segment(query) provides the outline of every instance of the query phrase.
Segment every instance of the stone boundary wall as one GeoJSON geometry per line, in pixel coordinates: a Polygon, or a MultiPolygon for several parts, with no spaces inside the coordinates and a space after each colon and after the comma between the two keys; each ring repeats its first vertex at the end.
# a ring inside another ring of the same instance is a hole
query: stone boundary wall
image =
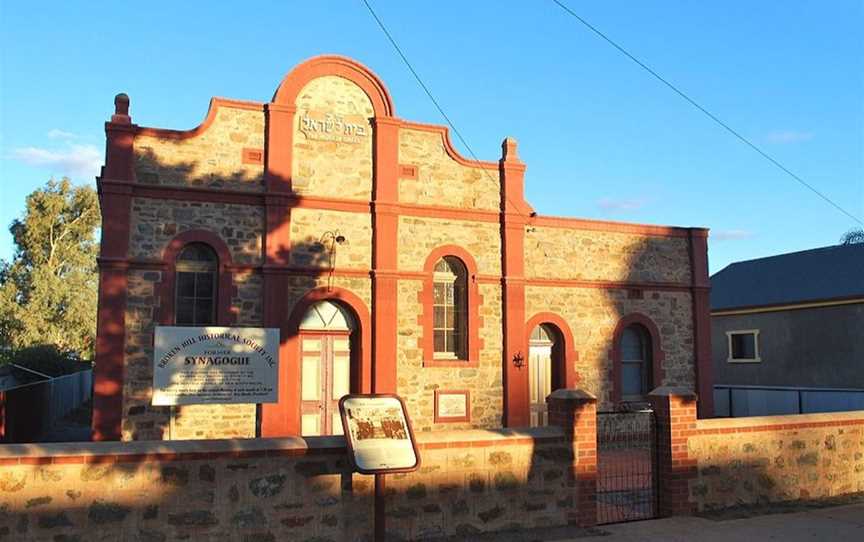
{"type": "Polygon", "coordinates": [[[651,397],[658,419],[660,490],[661,515],[683,514],[786,501],[822,499],[864,491],[864,411],[726,419],[722,418],[696,420],[695,395],[667,390],[655,390],[651,397]]]}
{"type": "MultiPolygon", "coordinates": [[[[342,436],[272,439],[26,444],[0,446],[0,540],[69,541],[109,541],[226,540],[242,542],[288,540],[324,542],[370,540],[373,526],[373,477],[351,473],[342,436]]],[[[459,533],[471,534],[527,526],[578,524],[575,439],[559,426],[536,429],[487,431],[473,430],[417,435],[423,465],[416,473],[387,476],[388,531],[399,539],[436,538],[459,533]]]]}

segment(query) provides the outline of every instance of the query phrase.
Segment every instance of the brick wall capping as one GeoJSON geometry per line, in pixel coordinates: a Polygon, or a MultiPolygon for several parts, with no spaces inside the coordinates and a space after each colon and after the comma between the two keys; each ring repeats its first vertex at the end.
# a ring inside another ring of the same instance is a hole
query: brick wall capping
{"type": "Polygon", "coordinates": [[[0,445],[0,459],[44,457],[81,457],[86,458],[104,456],[178,455],[193,454],[221,454],[286,450],[296,450],[345,448],[344,437],[330,437],[295,437],[248,439],[137,441],[121,442],[117,441],[19,444],[0,445]]]}
{"type": "Polygon", "coordinates": [[[647,395],[657,397],[676,397],[693,399],[697,399],[697,394],[692,389],[684,387],[662,386],[654,389],[647,395]]]}
{"type": "Polygon", "coordinates": [[[864,410],[852,411],[791,415],[758,416],[735,418],[719,418],[701,419],[696,421],[696,428],[700,431],[706,431],[753,428],[758,428],[770,431],[777,430],[779,426],[785,426],[789,425],[800,426],[815,424],[829,424],[846,425],[857,422],[864,423],[864,410]]]}
{"type": "Polygon", "coordinates": [[[564,430],[558,426],[546,426],[544,427],[505,428],[500,429],[446,430],[439,430],[415,433],[415,438],[418,444],[422,448],[427,445],[445,444],[449,447],[468,447],[485,445],[508,444],[521,444],[523,439],[538,441],[551,440],[557,440],[564,437],[564,430]]]}
{"type": "Polygon", "coordinates": [[[706,238],[708,230],[701,228],[692,228],[672,226],[642,224],[604,220],[551,216],[535,216],[529,223],[533,226],[563,228],[569,228],[581,230],[600,231],[611,233],[626,233],[664,237],[681,237],[700,236],[698,232],[703,232],[706,238]]]}
{"type": "Polygon", "coordinates": [[[210,101],[206,115],[202,123],[192,129],[182,130],[156,128],[139,126],[135,126],[134,130],[137,136],[148,136],[166,139],[182,140],[202,135],[212,124],[215,120],[218,110],[223,107],[235,109],[241,109],[264,112],[264,104],[260,102],[238,100],[219,97],[213,97],[210,101]]]}
{"type": "Polygon", "coordinates": [[[579,389],[559,389],[552,392],[547,399],[547,403],[551,400],[568,401],[596,402],[597,399],[595,395],[585,390],[579,389]]]}

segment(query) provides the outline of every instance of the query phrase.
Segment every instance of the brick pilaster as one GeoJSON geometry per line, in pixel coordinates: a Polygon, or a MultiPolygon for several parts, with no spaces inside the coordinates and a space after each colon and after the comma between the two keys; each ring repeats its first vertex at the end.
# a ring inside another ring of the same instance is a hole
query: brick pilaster
{"type": "Polygon", "coordinates": [[[549,424],[561,426],[572,441],[574,460],[570,475],[577,492],[577,513],[573,520],[582,528],[596,525],[597,448],[596,397],[582,390],[560,389],[553,392],[547,399],[548,406],[549,424]]]}
{"type": "Polygon", "coordinates": [[[697,395],[691,391],[677,388],[661,387],[651,392],[649,397],[655,413],[657,428],[657,466],[659,505],[658,514],[662,517],[681,515],[693,515],[696,506],[689,501],[689,483],[697,474],[697,459],[689,457],[688,446],[688,438],[696,430],[697,410],[697,395]]]}

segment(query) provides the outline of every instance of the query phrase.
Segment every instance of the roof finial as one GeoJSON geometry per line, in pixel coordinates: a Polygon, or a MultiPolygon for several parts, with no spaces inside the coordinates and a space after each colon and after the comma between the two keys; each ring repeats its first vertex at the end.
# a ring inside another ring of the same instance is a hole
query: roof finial
{"type": "Polygon", "coordinates": [[[111,118],[111,123],[127,124],[131,124],[131,118],[128,113],[129,111],[130,100],[127,94],[123,93],[120,93],[115,96],[114,102],[115,106],[115,111],[111,118]]]}

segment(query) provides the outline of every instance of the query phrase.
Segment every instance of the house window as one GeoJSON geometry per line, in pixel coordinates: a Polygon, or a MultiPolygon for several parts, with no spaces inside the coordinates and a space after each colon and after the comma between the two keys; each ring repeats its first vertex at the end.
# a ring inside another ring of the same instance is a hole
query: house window
{"type": "Polygon", "coordinates": [[[217,273],[218,259],[212,248],[202,243],[192,243],[183,248],[176,261],[175,268],[176,276],[175,321],[176,325],[207,325],[215,323],[217,273]]]}
{"type": "Polygon", "coordinates": [[[652,384],[651,380],[652,368],[652,352],[650,335],[644,327],[638,324],[632,324],[624,329],[620,343],[622,368],[621,373],[621,399],[626,400],[640,400],[650,392],[652,384]]]}
{"type": "Polygon", "coordinates": [[[728,362],[760,362],[761,360],[759,353],[759,330],[737,330],[726,332],[728,340],[728,362]]]}
{"type": "Polygon", "coordinates": [[[467,272],[463,263],[457,258],[448,256],[443,258],[435,264],[433,278],[433,346],[435,359],[467,359],[467,272]]]}

